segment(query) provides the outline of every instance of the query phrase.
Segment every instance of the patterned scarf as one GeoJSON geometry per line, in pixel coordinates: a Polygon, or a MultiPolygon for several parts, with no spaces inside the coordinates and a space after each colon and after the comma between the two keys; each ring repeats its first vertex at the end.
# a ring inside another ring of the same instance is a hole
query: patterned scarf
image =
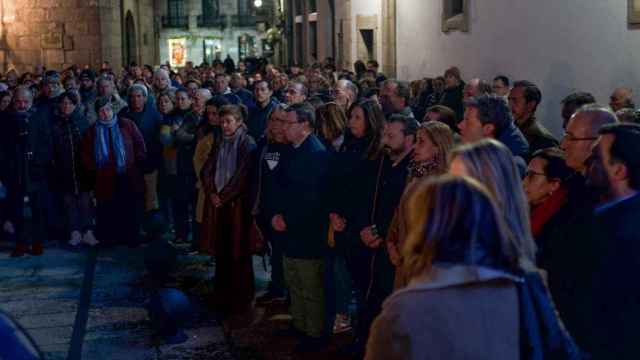
{"type": "Polygon", "coordinates": [[[216,166],[215,179],[216,190],[220,193],[228,183],[235,173],[237,166],[238,148],[242,135],[246,133],[246,129],[244,127],[240,126],[232,136],[224,136],[222,141],[219,146],[220,146],[218,153],[216,166]]]}
{"type": "Polygon", "coordinates": [[[416,178],[421,178],[426,175],[433,175],[442,172],[441,167],[437,160],[432,159],[426,161],[418,162],[414,160],[411,161],[408,166],[409,180],[416,178]]]}
{"type": "Polygon", "coordinates": [[[114,115],[112,119],[108,121],[97,120],[96,125],[95,157],[98,170],[99,169],[103,168],[109,161],[110,144],[109,139],[111,137],[117,169],[117,173],[123,173],[125,169],[126,159],[126,153],[123,138],[118,125],[118,118],[114,115]]]}

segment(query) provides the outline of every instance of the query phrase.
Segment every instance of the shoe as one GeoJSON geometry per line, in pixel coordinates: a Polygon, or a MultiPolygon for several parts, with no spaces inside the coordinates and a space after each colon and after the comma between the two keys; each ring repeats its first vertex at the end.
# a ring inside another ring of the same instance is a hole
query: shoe
{"type": "Polygon", "coordinates": [[[20,257],[24,256],[28,249],[26,245],[22,243],[18,243],[10,255],[12,258],[20,257]]]}
{"type": "Polygon", "coordinates": [[[31,255],[35,256],[39,256],[43,254],[43,247],[42,243],[38,242],[39,243],[33,243],[29,252],[31,255]]]}
{"type": "Polygon", "coordinates": [[[68,243],[69,245],[74,246],[74,247],[79,245],[82,241],[82,237],[79,231],[75,230],[71,233],[71,239],[68,243]]]}
{"type": "Polygon", "coordinates": [[[333,330],[333,334],[338,334],[350,331],[352,329],[350,317],[348,315],[342,314],[337,314],[334,323],[333,330]]]}
{"type": "Polygon", "coordinates": [[[95,237],[92,231],[93,230],[88,230],[85,234],[83,238],[82,237],[82,242],[90,246],[95,246],[100,243],[99,242],[95,237]]]}
{"type": "Polygon", "coordinates": [[[273,291],[269,289],[266,293],[260,296],[256,299],[256,303],[260,305],[265,305],[270,304],[276,302],[283,302],[286,300],[286,296],[280,292],[273,291]]]}

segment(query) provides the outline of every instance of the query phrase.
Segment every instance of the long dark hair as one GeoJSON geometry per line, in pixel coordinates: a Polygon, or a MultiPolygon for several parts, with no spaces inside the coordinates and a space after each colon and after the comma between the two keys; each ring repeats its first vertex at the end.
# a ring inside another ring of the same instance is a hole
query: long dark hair
{"type": "MultiPolygon", "coordinates": [[[[376,101],[367,99],[352,104],[347,113],[347,122],[350,118],[352,113],[357,106],[363,110],[366,126],[365,138],[368,142],[368,146],[365,154],[365,158],[371,160],[377,159],[382,154],[382,133],[385,120],[384,115],[380,106],[376,101]]],[[[356,139],[347,127],[344,144],[348,145],[356,139]]]]}

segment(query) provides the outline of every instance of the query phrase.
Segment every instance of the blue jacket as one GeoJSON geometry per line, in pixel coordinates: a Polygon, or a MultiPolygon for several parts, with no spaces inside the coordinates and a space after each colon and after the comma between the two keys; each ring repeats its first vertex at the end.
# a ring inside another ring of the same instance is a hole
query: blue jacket
{"type": "Polygon", "coordinates": [[[128,106],[120,111],[119,116],[133,121],[140,131],[143,137],[147,151],[147,158],[143,167],[144,174],[150,173],[160,168],[162,164],[162,145],[160,141],[160,128],[163,122],[162,115],[153,107],[148,106],[148,103],[145,107],[143,112],[131,112],[128,106]]]}
{"type": "Polygon", "coordinates": [[[512,122],[509,126],[502,131],[497,138],[497,140],[504,144],[512,153],[520,174],[524,177],[526,170],[529,157],[529,145],[525,137],[517,126],[512,122]]]}

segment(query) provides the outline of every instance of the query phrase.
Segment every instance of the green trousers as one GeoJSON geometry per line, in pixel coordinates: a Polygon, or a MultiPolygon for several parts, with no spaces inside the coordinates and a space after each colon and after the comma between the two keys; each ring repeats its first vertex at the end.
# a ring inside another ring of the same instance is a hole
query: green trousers
{"type": "Polygon", "coordinates": [[[290,258],[285,256],[283,260],[285,281],[286,281],[291,298],[290,312],[293,319],[293,325],[296,329],[305,333],[309,336],[317,338],[323,336],[325,314],[324,301],[324,260],[320,259],[302,259],[290,258]]]}

